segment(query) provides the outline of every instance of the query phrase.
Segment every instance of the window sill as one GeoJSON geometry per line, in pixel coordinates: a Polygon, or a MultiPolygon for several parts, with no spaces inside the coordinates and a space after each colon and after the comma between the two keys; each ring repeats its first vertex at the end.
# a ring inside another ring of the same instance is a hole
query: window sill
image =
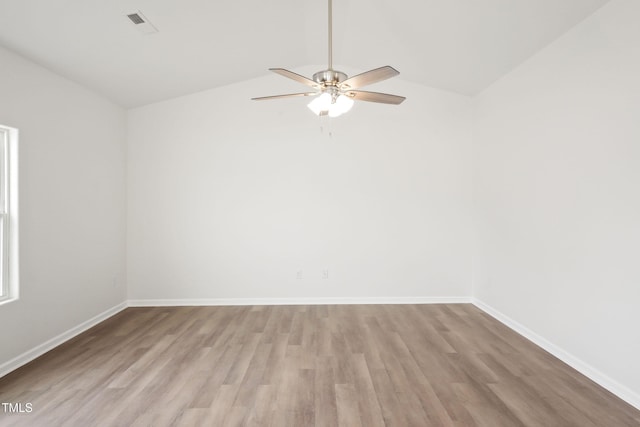
{"type": "Polygon", "coordinates": [[[8,297],[10,298],[6,298],[0,299],[0,306],[2,306],[19,300],[19,297],[8,297]]]}

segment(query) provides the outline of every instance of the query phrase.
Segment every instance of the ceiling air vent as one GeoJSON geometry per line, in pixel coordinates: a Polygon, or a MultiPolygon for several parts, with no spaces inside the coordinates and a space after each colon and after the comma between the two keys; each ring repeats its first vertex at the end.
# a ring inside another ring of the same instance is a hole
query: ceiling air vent
{"type": "Polygon", "coordinates": [[[145,23],[145,20],[137,13],[133,13],[126,16],[136,25],[145,23]]]}
{"type": "Polygon", "coordinates": [[[150,34],[158,32],[158,31],[140,11],[133,11],[133,12],[126,14],[127,18],[132,22],[137,30],[144,34],[150,34]]]}

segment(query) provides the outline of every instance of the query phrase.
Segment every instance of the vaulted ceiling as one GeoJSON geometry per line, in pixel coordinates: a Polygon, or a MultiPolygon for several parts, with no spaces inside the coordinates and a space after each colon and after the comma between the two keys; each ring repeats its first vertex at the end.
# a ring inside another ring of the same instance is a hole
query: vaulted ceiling
{"type": "MultiPolygon", "coordinates": [[[[132,107],[265,75],[269,67],[295,68],[310,65],[327,66],[327,5],[325,0],[215,0],[0,0],[0,44],[127,107],[132,107]],[[142,35],[124,14],[139,10],[160,30],[156,34],[142,35]]],[[[476,94],[602,6],[609,0],[334,0],[334,65],[362,71],[382,65],[392,65],[400,71],[402,78],[429,86],[468,95],[476,94]]]]}

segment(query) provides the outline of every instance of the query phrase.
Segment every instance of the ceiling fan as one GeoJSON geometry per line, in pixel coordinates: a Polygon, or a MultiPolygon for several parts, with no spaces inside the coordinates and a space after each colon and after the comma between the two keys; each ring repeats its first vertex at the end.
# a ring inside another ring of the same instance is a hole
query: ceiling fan
{"type": "Polygon", "coordinates": [[[331,117],[336,117],[350,110],[355,100],[397,105],[405,101],[405,97],[383,93],[358,90],[360,88],[395,76],[400,73],[391,66],[384,66],[350,77],[344,73],[333,69],[332,16],[332,0],[328,0],[328,68],[315,73],[311,79],[291,71],[281,68],[270,68],[269,70],[310,87],[314,91],[280,95],[252,98],[252,100],[266,100],[299,97],[315,96],[316,97],[308,106],[314,113],[320,116],[327,115],[331,117]]]}

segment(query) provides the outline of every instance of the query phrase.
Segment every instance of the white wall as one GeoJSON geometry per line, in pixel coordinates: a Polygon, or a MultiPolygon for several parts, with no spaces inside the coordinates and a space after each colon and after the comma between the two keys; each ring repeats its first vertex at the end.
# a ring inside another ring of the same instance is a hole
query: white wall
{"type": "Polygon", "coordinates": [[[125,115],[123,110],[82,88],[0,47],[0,123],[20,129],[19,149],[20,300],[0,306],[0,323],[3,327],[0,349],[0,366],[14,358],[125,300],[125,188],[125,115]]]}
{"type": "Polygon", "coordinates": [[[633,0],[615,0],[484,92],[475,101],[474,161],[475,205],[478,237],[474,270],[475,296],[610,379],[617,390],[640,397],[640,266],[640,24],[640,2],[633,0]]]}
{"type": "MultiPolygon", "coordinates": [[[[286,298],[469,297],[471,279],[470,222],[470,99],[393,79],[382,84],[381,90],[408,95],[408,100],[399,107],[358,103],[348,115],[331,121],[332,137],[320,130],[321,122],[305,106],[309,99],[250,102],[249,97],[298,91],[305,88],[274,75],[135,109],[128,113],[128,273],[129,297],[135,300],[148,299],[286,298]],[[329,269],[329,280],[322,279],[323,269],[329,269]]],[[[299,71],[310,75],[314,68],[299,71]]]]}

